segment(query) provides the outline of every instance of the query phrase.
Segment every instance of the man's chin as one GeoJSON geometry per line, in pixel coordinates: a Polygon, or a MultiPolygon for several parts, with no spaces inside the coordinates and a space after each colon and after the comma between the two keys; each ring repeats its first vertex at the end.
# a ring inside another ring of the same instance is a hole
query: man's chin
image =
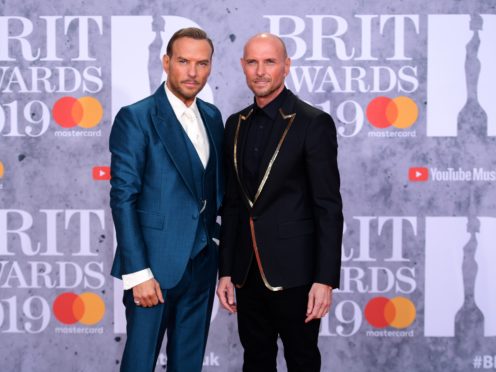
{"type": "Polygon", "coordinates": [[[274,91],[264,90],[258,90],[260,91],[255,90],[254,93],[255,96],[260,98],[264,98],[271,95],[273,92],[274,91]]]}
{"type": "Polygon", "coordinates": [[[181,89],[181,94],[184,98],[189,99],[193,99],[199,93],[200,89],[183,89],[182,91],[181,89]]]}

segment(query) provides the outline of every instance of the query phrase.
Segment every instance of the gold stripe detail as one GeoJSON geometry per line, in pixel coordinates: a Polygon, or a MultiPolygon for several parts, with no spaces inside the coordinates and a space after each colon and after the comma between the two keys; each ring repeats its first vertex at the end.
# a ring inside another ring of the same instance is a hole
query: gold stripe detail
{"type": "Polygon", "coordinates": [[[296,115],[295,113],[286,116],[280,107],[279,111],[282,116],[284,120],[289,120],[288,124],[284,131],[273,155],[269,163],[263,178],[260,184],[254,199],[253,203],[255,203],[260,195],[271,172],[273,164],[275,161],[279,153],[281,147],[292,124],[296,115]]]}
{"type": "MultiPolygon", "coordinates": [[[[245,284],[249,274],[249,269],[245,274],[243,281],[239,284],[235,284],[236,288],[242,288],[245,284]]],[[[250,258],[248,268],[250,268],[252,264],[253,258],[253,254],[250,258]]]]}
{"type": "Polygon", "coordinates": [[[239,134],[240,126],[241,121],[247,120],[249,118],[253,111],[253,109],[251,109],[246,116],[242,115],[240,115],[238,121],[235,133],[234,152],[234,166],[238,182],[239,185],[245,197],[248,201],[250,207],[254,207],[252,202],[248,196],[241,182],[239,175],[237,156],[237,151],[239,134]]]}
{"type": "MultiPolygon", "coordinates": [[[[239,175],[237,156],[239,133],[241,121],[245,121],[249,118],[253,111],[252,108],[246,116],[240,114],[235,132],[234,151],[234,166],[238,182],[244,196],[248,202],[250,207],[252,208],[259,197],[268,179],[275,161],[280,151],[280,149],[295,118],[296,113],[285,115],[281,108],[279,111],[283,119],[289,121],[286,127],[270,160],[268,165],[253,201],[249,197],[244,188],[239,175]]],[[[270,291],[279,291],[283,290],[283,287],[274,287],[270,285],[266,278],[260,257],[256,238],[254,222],[251,216],[249,220],[253,248],[260,274],[265,285],[270,291]]],[[[241,284],[238,288],[242,286],[241,284]]]]}
{"type": "Polygon", "coordinates": [[[264,283],[267,288],[272,291],[279,291],[283,290],[283,286],[275,287],[271,286],[267,280],[262,265],[260,257],[257,243],[256,238],[254,224],[252,217],[250,217],[249,221],[253,247],[256,259],[261,276],[264,283]]]}
{"type": "Polygon", "coordinates": [[[280,107],[279,111],[283,119],[289,121],[279,141],[274,153],[271,158],[268,165],[261,182],[258,188],[255,196],[253,202],[249,197],[246,192],[240,180],[237,159],[237,147],[239,135],[240,124],[242,120],[247,120],[254,110],[252,109],[246,116],[240,115],[239,118],[235,134],[234,151],[234,165],[239,185],[242,191],[250,206],[253,208],[253,206],[258,199],[262,191],[271,172],[273,164],[278,156],[280,149],[293,122],[297,113],[290,114],[286,116],[280,107]]]}

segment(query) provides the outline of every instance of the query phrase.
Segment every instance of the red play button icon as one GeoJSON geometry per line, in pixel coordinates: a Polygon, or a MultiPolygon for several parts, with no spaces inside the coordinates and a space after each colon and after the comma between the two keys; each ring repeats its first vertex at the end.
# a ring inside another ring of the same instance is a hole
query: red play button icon
{"type": "Polygon", "coordinates": [[[93,180],[110,180],[111,176],[110,171],[110,167],[106,166],[94,166],[92,170],[92,174],[93,180]]]}
{"type": "Polygon", "coordinates": [[[428,168],[424,167],[411,167],[409,170],[409,180],[413,182],[423,182],[427,181],[429,177],[429,173],[428,168]]]}

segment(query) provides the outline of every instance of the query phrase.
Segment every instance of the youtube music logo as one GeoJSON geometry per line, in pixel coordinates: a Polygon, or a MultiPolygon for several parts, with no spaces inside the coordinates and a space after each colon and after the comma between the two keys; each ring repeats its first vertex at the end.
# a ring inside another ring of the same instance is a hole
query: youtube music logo
{"type": "Polygon", "coordinates": [[[413,182],[423,182],[428,181],[429,177],[429,172],[428,168],[424,167],[410,167],[409,170],[408,176],[410,181],[413,182]]]}
{"type": "Polygon", "coordinates": [[[111,178],[110,167],[106,166],[94,166],[92,170],[92,174],[93,180],[101,181],[102,180],[110,180],[111,178]]]}

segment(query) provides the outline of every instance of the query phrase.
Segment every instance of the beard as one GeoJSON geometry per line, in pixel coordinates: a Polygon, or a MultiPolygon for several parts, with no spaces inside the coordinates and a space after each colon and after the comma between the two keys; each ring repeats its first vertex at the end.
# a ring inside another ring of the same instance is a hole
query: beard
{"type": "Polygon", "coordinates": [[[195,80],[194,81],[196,84],[193,88],[188,88],[182,85],[183,84],[187,82],[190,82],[191,80],[182,81],[178,83],[174,82],[176,81],[169,80],[169,88],[176,96],[189,100],[194,99],[196,96],[201,90],[205,84],[202,85],[201,83],[195,80]]]}
{"type": "Polygon", "coordinates": [[[284,84],[284,82],[279,83],[281,84],[275,85],[270,85],[271,81],[273,80],[263,79],[259,79],[254,81],[250,84],[250,87],[255,96],[258,97],[263,98],[271,95],[275,92],[279,90],[284,84]],[[266,82],[270,84],[269,85],[261,87],[257,87],[256,83],[263,81],[261,82],[266,82]]]}

